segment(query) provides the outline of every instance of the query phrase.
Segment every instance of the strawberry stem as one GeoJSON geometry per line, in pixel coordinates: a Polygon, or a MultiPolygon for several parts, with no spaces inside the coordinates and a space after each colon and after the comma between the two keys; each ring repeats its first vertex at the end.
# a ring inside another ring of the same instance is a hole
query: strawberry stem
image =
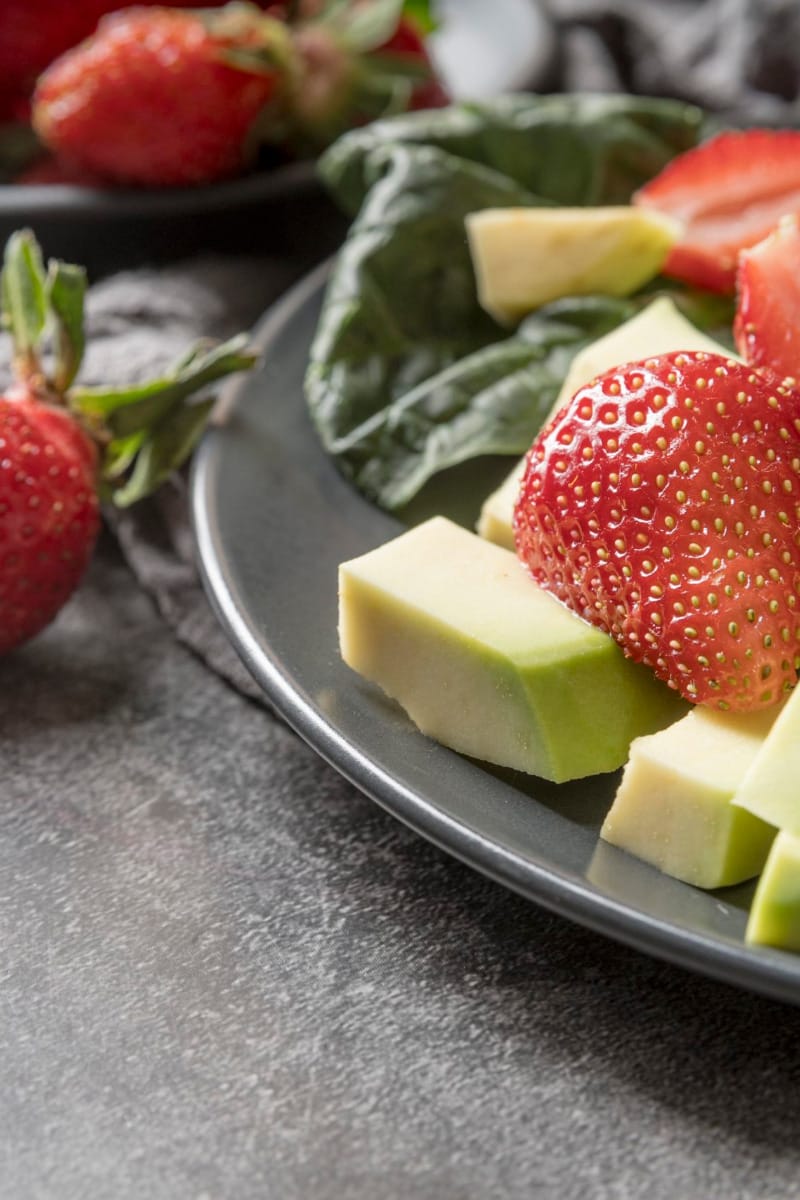
{"type": "Polygon", "coordinates": [[[0,282],[0,295],[2,299],[3,324],[9,329],[12,338],[14,375],[21,381],[31,384],[40,380],[44,383],[39,353],[40,344],[47,320],[48,308],[45,271],[40,248],[31,230],[21,230],[12,234],[6,245],[0,282]]]}
{"type": "Polygon", "coordinates": [[[74,381],[82,361],[85,345],[83,322],[84,316],[84,302],[87,283],[85,270],[81,267],[51,259],[49,264],[46,285],[47,302],[55,324],[55,367],[53,375],[53,383],[58,393],[63,395],[74,381]]]}

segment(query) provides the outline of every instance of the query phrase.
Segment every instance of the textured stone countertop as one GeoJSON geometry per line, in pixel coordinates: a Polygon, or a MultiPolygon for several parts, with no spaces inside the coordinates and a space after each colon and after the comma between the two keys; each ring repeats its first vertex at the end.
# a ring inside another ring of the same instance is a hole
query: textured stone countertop
{"type": "Polygon", "coordinates": [[[102,547],[85,588],[49,632],[0,664],[0,872],[2,963],[0,995],[0,1196],[5,1200],[412,1200],[554,1197],[765,1198],[799,1196],[800,1012],[684,973],[586,932],[504,891],[411,834],[345,782],[277,719],[232,689],[175,640],[108,541],[102,547]]]}

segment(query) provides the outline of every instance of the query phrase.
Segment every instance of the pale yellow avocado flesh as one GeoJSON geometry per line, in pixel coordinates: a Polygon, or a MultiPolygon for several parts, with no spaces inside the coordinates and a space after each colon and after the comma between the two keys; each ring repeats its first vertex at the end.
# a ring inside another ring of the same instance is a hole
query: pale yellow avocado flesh
{"type": "Polygon", "coordinates": [[[716,888],[736,884],[759,874],[764,864],[776,829],[730,802],[777,718],[777,709],[748,713],[723,713],[697,706],[680,720],[663,731],[634,741],[618,792],[601,830],[601,837],[672,876],[702,888],[716,888]]]}
{"type": "Polygon", "coordinates": [[[613,206],[596,208],[528,208],[488,209],[470,214],[465,221],[476,279],[478,298],[483,308],[499,321],[515,321],[544,304],[561,297],[597,293],[620,297],[630,294],[656,275],[681,231],[681,225],[672,218],[639,206],[613,206]]]}
{"type": "Polygon", "coordinates": [[[513,554],[482,539],[442,517],[436,517],[363,556],[341,565],[339,573],[339,636],[344,661],[398,702],[422,732],[463,754],[559,782],[617,769],[625,760],[633,737],[662,728],[685,712],[687,706],[646,669],[627,660],[613,640],[573,614],[529,579],[513,554]]]}
{"type": "MultiPolygon", "coordinates": [[[[659,297],[635,316],[579,352],[573,360],[562,387],[545,424],[569,401],[578,389],[609,369],[624,363],[678,350],[698,350],[729,355],[729,351],[695,328],[667,297],[659,297]]],[[[524,468],[524,459],[518,463],[499,487],[487,499],[482,508],[477,528],[481,536],[508,548],[514,547],[512,523],[514,509],[524,468]]]]}
{"type": "Polygon", "coordinates": [[[751,765],[735,794],[734,803],[778,828],[800,836],[800,687],[796,687],[790,694],[758,754],[751,765]]]}
{"type": "Polygon", "coordinates": [[[773,844],[752,901],[745,937],[746,943],[767,945],[793,951],[800,951],[800,838],[785,830],[778,833],[773,844]]]}

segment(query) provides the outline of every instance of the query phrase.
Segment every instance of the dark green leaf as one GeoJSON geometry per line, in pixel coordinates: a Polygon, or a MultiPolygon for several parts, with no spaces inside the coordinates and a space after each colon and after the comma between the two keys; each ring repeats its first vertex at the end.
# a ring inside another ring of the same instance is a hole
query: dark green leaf
{"type": "Polygon", "coordinates": [[[384,507],[394,509],[404,506],[435,473],[480,454],[523,454],[551,408],[574,354],[633,314],[633,302],[603,297],[593,297],[571,301],[559,301],[527,319],[515,336],[476,351],[415,387],[343,438],[336,446],[358,488],[384,507]]]}
{"type": "Polygon", "coordinates": [[[145,441],[147,434],[144,430],[124,438],[112,440],[105,449],[103,457],[103,479],[110,481],[114,481],[119,479],[129,471],[137,454],[145,441]]]}
{"type": "Polygon", "coordinates": [[[54,383],[58,391],[63,393],[70,386],[78,372],[83,356],[85,344],[83,323],[84,313],[84,301],[87,283],[85,268],[55,260],[50,260],[46,286],[50,310],[55,320],[55,341],[56,363],[54,373],[54,383]]]}
{"type": "Polygon", "coordinates": [[[199,403],[188,405],[171,413],[144,441],[136,456],[131,474],[123,486],[112,491],[111,498],[117,507],[127,507],[150,494],[182,465],[192,452],[204,429],[214,402],[210,399],[199,403]]]}
{"type": "Polygon", "coordinates": [[[325,441],[334,454],[339,439],[414,386],[478,348],[502,337],[504,332],[477,306],[471,261],[464,233],[464,216],[478,207],[535,203],[534,197],[497,172],[426,147],[401,147],[392,152],[391,171],[368,198],[348,240],[330,284],[324,312],[312,350],[307,386],[311,410],[325,441]]]}
{"type": "Polygon", "coordinates": [[[4,262],[0,283],[5,323],[11,331],[15,356],[20,359],[35,359],[46,322],[48,310],[44,267],[40,248],[31,230],[22,230],[12,234],[5,247],[4,262]]]}
{"type": "Polygon", "coordinates": [[[627,203],[633,191],[662,168],[677,153],[697,143],[704,115],[698,108],[676,101],[642,97],[577,95],[535,96],[518,93],[489,101],[406,114],[346,134],[321,158],[320,169],[323,178],[345,210],[354,215],[379,175],[389,170],[392,149],[414,146],[435,147],[463,159],[494,169],[550,204],[579,205],[627,203]]]}
{"type": "Polygon", "coordinates": [[[151,428],[163,421],[172,411],[180,408],[188,397],[202,387],[231,373],[252,367],[257,357],[246,351],[247,337],[243,335],[203,353],[191,352],[181,360],[165,378],[127,388],[110,390],[102,389],[74,388],[70,395],[70,406],[89,417],[102,420],[115,439],[124,439],[141,430],[151,428]]]}
{"type": "Polygon", "coordinates": [[[632,314],[637,305],[598,297],[549,308],[526,320],[512,339],[479,308],[464,224],[466,214],[483,208],[528,205],[596,205],[627,202],[632,192],[698,138],[700,110],[677,102],[616,96],[518,96],[401,116],[347,134],[322,157],[321,173],[343,205],[358,216],[334,267],[312,351],[307,380],[308,406],[326,448],[365,492],[389,508],[405,503],[431,474],[474,455],[524,450],[553,399],[574,352],[632,314]]]}

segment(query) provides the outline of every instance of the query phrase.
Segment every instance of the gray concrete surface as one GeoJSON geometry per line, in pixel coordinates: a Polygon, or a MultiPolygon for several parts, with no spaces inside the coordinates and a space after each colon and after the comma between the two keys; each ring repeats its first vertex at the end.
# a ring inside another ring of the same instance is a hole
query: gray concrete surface
{"type": "Polygon", "coordinates": [[[800,1012],[684,973],[583,931],[502,890],[412,835],[341,779],[277,719],[232,689],[177,643],[107,540],[80,595],[40,639],[0,663],[0,1064],[0,1198],[8,1200],[478,1200],[490,1197],[775,1199],[799,1195],[800,1012]]]}

